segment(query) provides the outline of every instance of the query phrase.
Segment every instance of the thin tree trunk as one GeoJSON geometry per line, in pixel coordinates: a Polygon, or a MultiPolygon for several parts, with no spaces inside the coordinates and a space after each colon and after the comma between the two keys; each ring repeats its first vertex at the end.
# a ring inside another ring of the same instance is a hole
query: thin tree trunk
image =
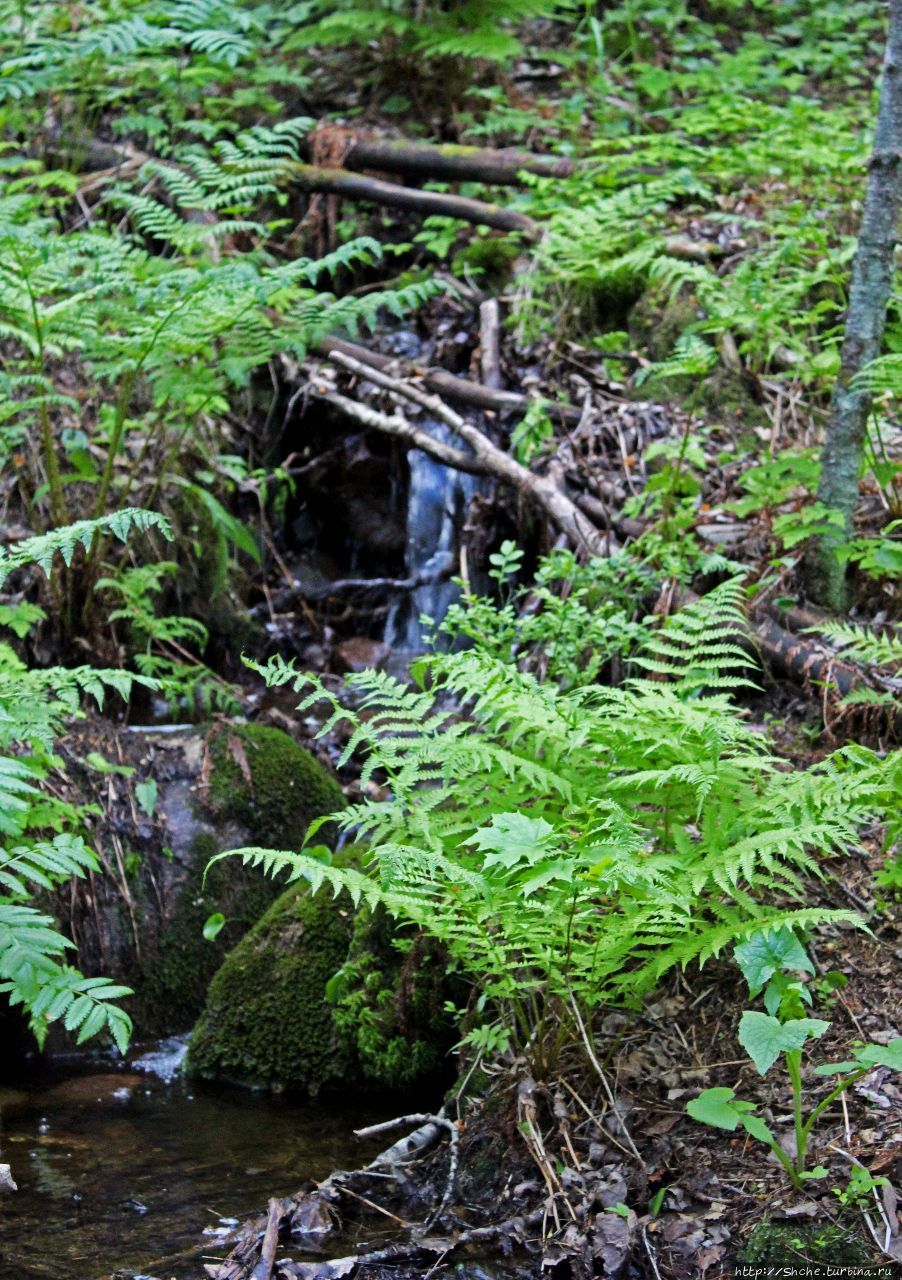
{"type": "Polygon", "coordinates": [[[818,497],[827,506],[843,512],[845,528],[818,540],[809,554],[806,567],[808,595],[814,600],[838,611],[846,604],[846,569],[836,554],[850,538],[871,397],[855,378],[879,355],[893,279],[894,260],[902,193],[902,0],[889,0],[889,27],[873,152],[870,160],[864,208],[855,258],[840,369],[834,389],[822,460],[818,497]]]}

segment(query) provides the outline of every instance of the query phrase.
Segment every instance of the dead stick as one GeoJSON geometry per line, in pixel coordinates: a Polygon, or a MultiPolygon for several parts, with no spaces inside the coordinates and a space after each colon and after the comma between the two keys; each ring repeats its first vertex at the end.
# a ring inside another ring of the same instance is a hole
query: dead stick
{"type": "Polygon", "coordinates": [[[487,387],[494,390],[501,389],[501,378],[499,344],[500,326],[500,312],[498,300],[493,297],[482,302],[479,309],[480,321],[480,361],[482,382],[487,387]]]}
{"type": "MultiPolygon", "coordinates": [[[[569,497],[558,488],[551,479],[535,474],[493,443],[485,434],[447,406],[441,399],[424,391],[412,383],[397,379],[371,369],[336,350],[330,356],[335,363],[378,385],[419,405],[448,426],[472,449],[475,461],[483,471],[494,475],[535,501],[580,550],[604,558],[608,553],[607,540],[569,497]]],[[[439,442],[432,441],[433,456],[439,456],[434,451],[439,442]]]]}
{"type": "Polygon", "coordinates": [[[351,173],[341,169],[294,163],[284,171],[299,186],[306,191],[333,194],[347,199],[367,201],[396,208],[409,209],[418,213],[456,218],[477,225],[484,225],[509,232],[518,232],[533,242],[541,238],[541,229],[535,221],[522,213],[496,205],[466,197],[411,188],[351,173]]]}
{"type": "MultiPolygon", "coordinates": [[[[403,371],[419,376],[428,389],[448,398],[487,411],[500,413],[511,412],[525,413],[530,406],[531,397],[519,392],[494,389],[454,375],[445,370],[433,368],[419,368],[415,364],[408,370],[402,365],[403,371]]],[[[328,356],[331,351],[336,350],[376,369],[386,370],[398,363],[388,356],[342,338],[326,337],[315,340],[312,346],[321,355],[328,356]]],[[[582,417],[582,412],[573,405],[551,402],[545,406],[549,416],[568,425],[578,425],[582,417]]]]}
{"type": "Polygon", "coordinates": [[[271,1277],[278,1245],[280,1223],[285,1210],[285,1201],[273,1197],[269,1202],[267,1222],[262,1245],[260,1258],[251,1275],[250,1280],[271,1280],[271,1277]]]}
{"type": "Polygon", "coordinates": [[[414,426],[399,414],[387,415],[331,390],[314,386],[313,393],[317,398],[335,407],[365,426],[396,437],[417,448],[447,466],[473,474],[485,474],[487,469],[473,456],[437,440],[428,433],[414,426]]]}

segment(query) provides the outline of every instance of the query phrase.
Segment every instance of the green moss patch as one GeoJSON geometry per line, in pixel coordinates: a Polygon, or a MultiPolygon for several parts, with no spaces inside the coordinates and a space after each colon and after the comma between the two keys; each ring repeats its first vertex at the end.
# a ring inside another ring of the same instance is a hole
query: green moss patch
{"type": "Polygon", "coordinates": [[[347,1083],[356,1075],[351,1055],[340,1043],[326,999],[326,986],[346,958],[353,927],[353,907],[345,894],[335,900],[327,890],[314,895],[305,884],[285,891],[227,957],[209,988],[206,1007],[193,1032],[188,1055],[188,1071],[206,1078],[221,1079],[246,1085],[287,1087],[314,1092],[347,1083]]]}

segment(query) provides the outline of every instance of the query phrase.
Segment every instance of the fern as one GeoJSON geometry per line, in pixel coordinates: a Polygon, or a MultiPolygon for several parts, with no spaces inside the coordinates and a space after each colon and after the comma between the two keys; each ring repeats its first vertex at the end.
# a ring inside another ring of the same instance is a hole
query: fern
{"type": "Polygon", "coordinates": [[[895,667],[902,662],[902,638],[892,630],[888,629],[879,634],[863,626],[835,621],[826,621],[815,628],[808,628],[809,633],[822,635],[846,656],[858,662],[879,667],[895,667]]]}
{"type": "MultiPolygon", "coordinates": [[[[52,751],[64,721],[78,715],[86,694],[102,705],[109,688],[126,698],[135,682],[153,685],[152,681],[117,670],[100,670],[88,667],[29,669],[8,645],[0,643],[0,833],[6,842],[0,848],[0,992],[27,1011],[37,1042],[43,1044],[50,1023],[59,1019],[81,1042],[105,1029],[124,1052],[132,1026],[128,1015],[114,1003],[130,991],[102,977],[85,977],[63,961],[73,944],[57,931],[53,920],[31,904],[34,893],[48,894],[71,879],[102,870],[98,858],[79,835],[58,829],[77,816],[71,807],[44,792],[44,779],[57,760],[52,751]]],[[[23,541],[0,554],[0,582],[16,570],[36,564],[48,574],[57,556],[69,565],[78,546],[88,550],[96,537],[114,536],[124,540],[135,530],[156,529],[169,537],[168,525],[162,517],[143,510],[127,509],[96,520],[86,521],[23,541]]]]}
{"type": "Polygon", "coordinates": [[[807,906],[807,880],[824,874],[821,860],[854,847],[859,827],[891,808],[902,774],[899,755],[883,759],[860,748],[842,751],[806,771],[791,774],[730,703],[728,692],[745,683],[741,585],[731,580],[650,635],[635,661],[647,674],[616,688],[543,684],[493,647],[427,657],[421,665],[425,686],[413,689],[382,672],[348,676],[349,709],[320,681],[277,659],[256,668],[272,683],[305,691],[300,710],[324,699],[333,709],[323,734],[345,720],[350,730],[343,758],[363,754],[365,783],[378,770],[391,798],[354,805],[330,819],[371,844],[375,880],[356,880],[304,853],[242,850],[246,861],[369,897],[375,890],[388,909],[438,937],[523,1041],[541,1033],[534,1020],[541,1009],[563,1009],[574,996],[590,1009],[602,1001],[635,1002],[648,993],[672,967],[704,962],[755,931],[854,917],[807,906]]]}

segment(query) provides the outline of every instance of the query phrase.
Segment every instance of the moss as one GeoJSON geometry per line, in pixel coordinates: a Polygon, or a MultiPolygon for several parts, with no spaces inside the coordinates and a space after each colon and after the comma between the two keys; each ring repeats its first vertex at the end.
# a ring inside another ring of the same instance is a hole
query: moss
{"type": "Polygon", "coordinates": [[[206,1007],[191,1036],[187,1067],[192,1074],[254,1086],[279,1086],[317,1092],[324,1087],[345,1085],[354,1078],[353,1057],[339,1042],[326,998],[326,986],[346,957],[353,927],[353,908],[345,894],[336,899],[327,890],[314,894],[302,885],[284,892],[226,959],[209,988],[206,1007]]]}
{"type": "Polygon", "coordinates": [[[739,1252],[736,1260],[744,1265],[779,1268],[783,1266],[804,1264],[840,1267],[865,1266],[871,1259],[871,1251],[853,1225],[847,1228],[832,1222],[800,1224],[765,1220],[755,1226],[747,1242],[739,1252]]]}
{"type": "Polygon", "coordinates": [[[449,991],[446,954],[437,942],[422,935],[399,935],[389,915],[379,906],[372,912],[358,915],[346,962],[330,987],[334,1024],[343,1045],[356,1058],[366,1079],[385,1088],[400,1088],[437,1075],[443,1068],[455,1038],[453,1022],[443,1010],[449,991]]]}
{"type": "Polygon", "coordinates": [[[165,1034],[190,1028],[203,1006],[206,990],[226,955],[278,896],[281,887],[256,868],[247,867],[239,860],[216,863],[204,879],[204,872],[210,860],[222,851],[221,844],[210,832],[198,835],[191,845],[191,866],[175,913],[160,935],[158,954],[146,964],[134,984],[139,1009],[133,1012],[143,1034],[165,1034]],[[214,942],[202,936],[206,918],[218,911],[226,917],[226,923],[214,942]]]}
{"type": "Polygon", "coordinates": [[[672,354],[678,338],[700,318],[697,300],[689,291],[684,290],[674,296],[659,287],[651,287],[645,291],[631,309],[628,320],[628,332],[635,347],[644,348],[651,360],[658,361],[666,359],[672,354]]]}
{"type": "Polygon", "coordinates": [[[238,821],[246,826],[261,846],[279,848],[299,848],[311,819],[344,807],[344,797],[337,783],[310,754],[279,729],[259,724],[226,725],[213,731],[209,738],[212,767],[205,806],[212,816],[238,821]]]}
{"type": "Polygon", "coordinates": [[[280,848],[299,848],[311,820],[340,808],[345,802],[339,786],[313,756],[282,731],[265,725],[217,725],[207,739],[212,763],[206,797],[197,801],[198,817],[212,823],[212,828],[197,834],[191,844],[184,883],[180,886],[177,908],[162,931],[153,955],[146,956],[139,976],[131,982],[137,992],[131,1010],[143,1034],[165,1034],[190,1028],[201,1012],[207,988],[228,953],[278,897],[281,887],[257,868],[246,867],[237,859],[215,863],[204,877],[209,861],[225,848],[243,844],[280,848]],[[203,925],[210,915],[219,911],[227,922],[214,942],[203,938],[203,925]]]}

